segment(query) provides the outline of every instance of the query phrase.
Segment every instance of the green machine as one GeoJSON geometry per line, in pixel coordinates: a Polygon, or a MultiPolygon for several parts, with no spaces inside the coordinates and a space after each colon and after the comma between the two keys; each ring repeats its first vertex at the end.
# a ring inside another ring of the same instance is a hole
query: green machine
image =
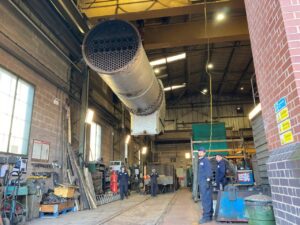
{"type": "MultiPolygon", "coordinates": [[[[192,132],[193,150],[197,151],[200,146],[204,147],[207,151],[208,156],[215,156],[217,152],[210,152],[209,150],[209,146],[210,146],[210,150],[215,150],[228,149],[228,147],[226,141],[222,142],[224,140],[226,140],[226,132],[225,123],[213,123],[212,125],[209,123],[205,123],[201,124],[193,124],[192,127],[192,132]],[[210,145],[210,139],[211,129],[212,127],[212,141],[210,145]]],[[[225,156],[228,155],[228,154],[227,150],[223,152],[218,152],[220,154],[225,156]]]]}
{"type": "Polygon", "coordinates": [[[212,150],[217,150],[228,149],[226,141],[226,132],[225,123],[212,123],[214,124],[206,123],[202,123],[198,124],[192,124],[192,128],[191,151],[193,152],[193,189],[193,198],[195,202],[199,200],[198,196],[198,179],[197,175],[198,163],[198,150],[200,146],[204,147],[207,151],[207,156],[215,156],[217,153],[225,156],[229,155],[227,151],[220,151],[216,152],[212,150]],[[211,135],[211,141],[209,140],[211,135]],[[212,130],[212,135],[210,134],[212,130]]]}

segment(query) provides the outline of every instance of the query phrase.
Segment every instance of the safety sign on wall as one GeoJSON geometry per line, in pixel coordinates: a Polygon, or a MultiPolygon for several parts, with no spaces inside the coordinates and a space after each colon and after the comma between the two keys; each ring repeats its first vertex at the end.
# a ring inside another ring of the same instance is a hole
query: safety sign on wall
{"type": "Polygon", "coordinates": [[[276,112],[276,118],[278,126],[279,133],[280,135],[281,145],[284,145],[290,143],[294,141],[293,134],[291,128],[292,128],[291,123],[289,116],[289,112],[287,106],[287,102],[285,97],[284,97],[280,99],[274,104],[275,114],[276,112]]]}

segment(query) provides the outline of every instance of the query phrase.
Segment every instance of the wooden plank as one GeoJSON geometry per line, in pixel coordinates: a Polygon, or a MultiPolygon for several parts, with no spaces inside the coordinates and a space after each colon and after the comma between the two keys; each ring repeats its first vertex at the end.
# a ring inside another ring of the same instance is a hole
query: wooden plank
{"type": "Polygon", "coordinates": [[[97,208],[97,206],[96,202],[93,198],[91,193],[87,185],[83,175],[81,169],[80,169],[74,154],[73,150],[72,150],[70,145],[68,145],[68,153],[70,157],[72,163],[73,163],[78,175],[78,177],[83,188],[83,190],[87,198],[87,200],[91,209],[93,209],[97,208]]]}
{"type": "Polygon", "coordinates": [[[96,198],[95,191],[92,178],[91,174],[88,169],[88,168],[85,167],[84,170],[84,174],[86,181],[88,187],[94,200],[95,202],[96,200],[96,198]]]}

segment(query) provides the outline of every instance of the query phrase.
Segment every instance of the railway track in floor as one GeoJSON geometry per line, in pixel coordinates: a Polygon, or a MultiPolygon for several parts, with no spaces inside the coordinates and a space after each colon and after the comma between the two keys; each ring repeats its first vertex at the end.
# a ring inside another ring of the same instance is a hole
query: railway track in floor
{"type": "MultiPolygon", "coordinates": [[[[97,222],[97,225],[103,225],[124,214],[128,212],[138,208],[141,205],[145,203],[149,200],[153,198],[149,197],[147,197],[147,198],[140,202],[138,202],[138,203],[126,208],[115,213],[109,217],[101,220],[97,222]]],[[[170,200],[166,207],[162,212],[161,214],[157,219],[154,224],[154,225],[158,225],[162,223],[163,218],[166,214],[170,208],[173,202],[175,201],[176,193],[175,193],[173,197],[170,200]]]]}

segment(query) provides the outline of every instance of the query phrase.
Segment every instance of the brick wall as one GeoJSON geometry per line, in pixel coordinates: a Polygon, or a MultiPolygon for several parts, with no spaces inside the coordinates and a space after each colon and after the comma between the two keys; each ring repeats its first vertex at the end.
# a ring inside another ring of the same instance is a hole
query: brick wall
{"type": "Polygon", "coordinates": [[[299,16],[295,10],[299,10],[295,5],[290,7],[288,2],[300,2],[291,0],[275,0],[271,1],[267,0],[245,0],[246,9],[254,63],[257,79],[259,94],[261,98],[262,110],[268,142],[269,149],[274,149],[281,146],[273,104],[283,96],[287,97],[289,111],[295,140],[300,141],[299,125],[300,119],[300,103],[299,98],[300,78],[299,74],[300,48],[299,40],[294,39],[300,39],[299,20],[295,17],[299,16]],[[284,14],[281,10],[285,10],[284,14]],[[284,7],[281,5],[288,5],[284,7]]]}
{"type": "MultiPolygon", "coordinates": [[[[33,167],[31,158],[34,139],[46,141],[50,142],[49,164],[55,160],[62,164],[64,159],[62,153],[62,136],[62,116],[63,111],[62,107],[65,102],[67,95],[58,89],[48,81],[35,71],[31,69],[30,65],[26,65],[15,56],[24,56],[25,51],[33,57],[31,60],[32,65],[38,63],[38,61],[50,70],[55,72],[58,76],[57,79],[61,82],[67,82],[69,68],[69,64],[65,62],[53,48],[44,39],[40,37],[30,24],[26,23],[19,13],[12,9],[7,2],[0,2],[0,30],[2,31],[0,37],[0,45],[6,48],[0,48],[0,67],[7,69],[21,78],[30,82],[35,88],[34,102],[32,116],[28,153],[28,162],[27,171],[28,176],[32,172],[57,172],[61,176],[61,170],[59,169],[33,167]],[[54,98],[58,98],[60,102],[59,107],[53,103],[54,98]]],[[[47,184],[52,188],[52,179],[48,179],[47,184]]],[[[6,154],[1,153],[1,156],[6,156],[6,154]]],[[[48,75],[53,77],[53,74],[48,75]]]]}
{"type": "Polygon", "coordinates": [[[276,218],[277,224],[288,225],[292,224],[296,225],[300,224],[300,143],[292,144],[286,147],[282,147],[277,149],[273,151],[268,161],[268,175],[271,188],[273,203],[274,211],[276,218]]]}
{"type": "Polygon", "coordinates": [[[191,159],[186,159],[185,157],[185,153],[190,153],[191,151],[190,146],[191,148],[190,144],[159,144],[161,145],[156,145],[156,147],[155,151],[157,152],[158,156],[158,162],[162,164],[170,164],[174,165],[175,168],[182,168],[186,169],[187,167],[191,165],[191,159]],[[171,162],[171,158],[175,158],[176,160],[175,162],[171,162]]]}
{"type": "Polygon", "coordinates": [[[276,218],[276,224],[284,225],[295,224],[300,224],[300,175],[299,171],[300,159],[299,151],[300,133],[300,91],[300,78],[299,74],[300,68],[300,0],[245,0],[246,11],[254,61],[259,93],[262,107],[262,111],[268,144],[268,149],[272,151],[268,163],[268,174],[271,187],[274,210],[276,218]],[[289,115],[291,120],[292,130],[294,137],[294,143],[287,145],[281,146],[274,108],[274,103],[282,97],[286,97],[288,104],[289,115]]]}
{"type": "Polygon", "coordinates": [[[290,113],[293,120],[293,131],[297,141],[300,141],[300,81],[300,0],[280,0],[280,3],[284,22],[286,33],[290,58],[291,66],[292,67],[289,71],[293,70],[292,75],[293,75],[290,79],[295,81],[291,83],[289,91],[290,95],[291,108],[290,113]]]}

